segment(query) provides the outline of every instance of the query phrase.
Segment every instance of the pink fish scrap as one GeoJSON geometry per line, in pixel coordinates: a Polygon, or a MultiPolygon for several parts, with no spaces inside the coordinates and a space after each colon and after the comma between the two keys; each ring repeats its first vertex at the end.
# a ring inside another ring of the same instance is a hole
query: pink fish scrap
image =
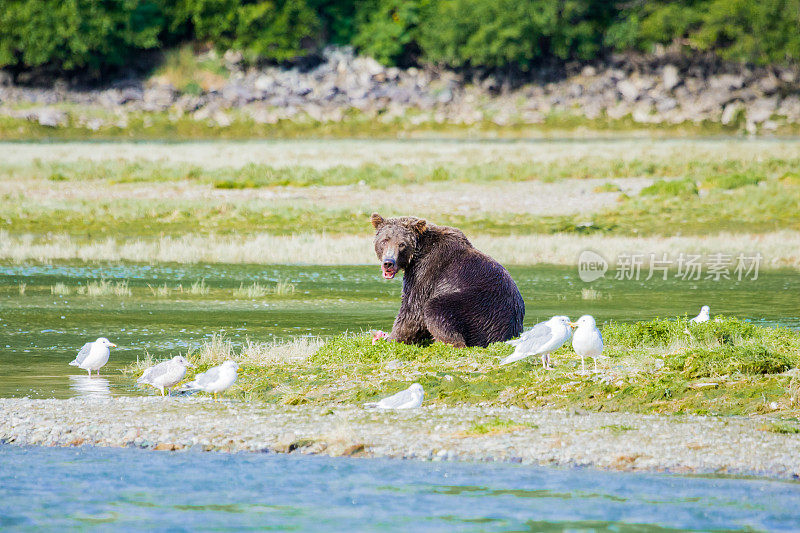
{"type": "Polygon", "coordinates": [[[372,345],[374,345],[381,339],[385,339],[388,337],[388,333],[380,330],[374,330],[373,333],[372,341],[372,345]]]}

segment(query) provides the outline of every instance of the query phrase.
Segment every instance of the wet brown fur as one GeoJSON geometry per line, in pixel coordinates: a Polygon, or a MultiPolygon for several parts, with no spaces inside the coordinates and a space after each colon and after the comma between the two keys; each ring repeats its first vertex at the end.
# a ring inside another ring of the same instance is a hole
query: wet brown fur
{"type": "Polygon", "coordinates": [[[504,341],[521,335],[524,312],[524,303],[517,287],[507,270],[490,257],[473,247],[462,231],[455,228],[434,225],[415,217],[384,218],[376,213],[370,218],[375,230],[375,250],[379,260],[394,259],[398,270],[404,270],[401,306],[395,321],[389,338],[413,345],[431,339],[459,347],[470,346],[485,346],[493,342],[504,341]]]}

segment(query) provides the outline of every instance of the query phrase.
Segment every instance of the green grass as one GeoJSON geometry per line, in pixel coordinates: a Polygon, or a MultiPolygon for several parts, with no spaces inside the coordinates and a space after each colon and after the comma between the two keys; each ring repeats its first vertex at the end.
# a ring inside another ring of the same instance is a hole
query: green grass
{"type": "Polygon", "coordinates": [[[520,423],[510,420],[497,417],[484,422],[474,422],[465,433],[466,436],[494,435],[514,432],[525,429],[535,429],[539,426],[531,423],[520,423]]]}
{"type": "Polygon", "coordinates": [[[776,421],[764,426],[763,430],[774,433],[792,435],[796,434],[800,434],[800,428],[795,425],[780,421],[776,421]]]}
{"type": "MultiPolygon", "coordinates": [[[[708,160],[697,158],[612,159],[601,157],[581,157],[538,162],[510,163],[496,162],[466,165],[457,163],[441,164],[386,165],[370,164],[317,168],[301,165],[282,167],[251,163],[240,166],[209,168],[191,164],[117,160],[57,162],[35,161],[31,164],[9,164],[0,162],[0,177],[7,179],[32,179],[68,182],[104,181],[110,184],[133,183],[162,183],[184,181],[208,184],[220,189],[235,189],[286,186],[299,187],[321,186],[366,185],[373,188],[384,188],[397,185],[427,184],[432,182],[491,183],[500,181],[521,182],[535,180],[550,182],[566,179],[602,179],[640,177],[665,179],[644,190],[643,195],[679,195],[687,189],[696,194],[696,186],[692,189],[692,183],[703,183],[704,188],[732,190],[763,181],[783,179],[787,184],[797,184],[796,170],[800,164],[800,158],[767,158],[756,160],[708,160]]],[[[619,185],[609,182],[597,187],[597,192],[615,192],[620,190],[619,185]]]]}
{"type": "Polygon", "coordinates": [[[450,165],[444,170],[437,166],[365,165],[354,168],[335,167],[321,170],[304,167],[277,169],[261,165],[249,165],[242,168],[203,169],[190,165],[165,166],[159,163],[121,162],[34,163],[22,166],[0,165],[0,177],[10,182],[35,179],[97,183],[97,189],[105,193],[89,198],[54,197],[44,202],[21,194],[5,193],[0,204],[0,218],[13,233],[41,235],[56,232],[92,240],[107,237],[149,237],[155,235],[269,233],[279,235],[306,233],[370,234],[368,217],[375,206],[343,201],[331,206],[312,202],[218,197],[204,198],[161,197],[144,199],[117,193],[117,184],[135,182],[195,182],[211,185],[231,181],[258,186],[294,186],[353,185],[362,182],[372,188],[429,183],[438,176],[456,183],[490,183],[495,181],[558,180],[570,178],[643,176],[660,179],[636,196],[620,196],[618,203],[593,212],[573,215],[539,216],[505,210],[499,204],[496,211],[437,211],[414,213],[442,224],[457,226],[468,233],[493,235],[574,233],[635,236],[716,234],[721,231],[754,233],[800,228],[800,179],[794,178],[800,158],[772,158],[756,161],[706,161],[694,159],[672,161],[620,160],[603,161],[589,158],[573,162],[564,160],[544,164],[450,165]],[[703,183],[703,194],[698,194],[696,183],[703,183]],[[679,179],[665,179],[661,177],[685,176],[679,179]]]}
{"type": "Polygon", "coordinates": [[[661,179],[656,181],[651,185],[642,189],[640,195],[645,196],[674,197],[679,197],[683,198],[692,196],[698,194],[698,188],[694,181],[688,178],[677,180],[665,180],[661,179]]]}
{"type": "Polygon", "coordinates": [[[610,182],[606,182],[594,188],[593,192],[599,193],[606,192],[620,192],[621,190],[620,186],[614,183],[610,182]]]}
{"type": "MultiPolygon", "coordinates": [[[[111,116],[105,125],[93,130],[79,125],[78,117],[104,114],[104,110],[85,106],[61,105],[68,113],[68,125],[56,128],[48,127],[24,119],[5,116],[0,117],[0,140],[111,140],[115,139],[142,140],[247,139],[336,138],[383,138],[387,139],[417,137],[472,138],[480,137],[501,138],[537,137],[573,135],[581,137],[604,135],[645,133],[661,138],[737,134],[743,132],[740,124],[723,125],[717,121],[687,122],[680,124],[643,124],[633,121],[630,116],[614,119],[604,116],[594,119],[568,113],[552,113],[540,124],[526,124],[520,119],[501,126],[487,119],[473,124],[439,123],[430,113],[411,110],[401,117],[385,120],[381,113],[369,114],[353,109],[345,111],[342,121],[320,122],[304,114],[290,119],[282,119],[274,124],[257,123],[240,110],[230,111],[231,124],[224,127],[184,115],[166,112],[130,112],[125,127],[117,125],[118,120],[111,116]]],[[[222,78],[212,60],[200,69],[189,69],[178,52],[171,63],[162,72],[163,78],[194,93],[199,88],[217,83],[222,78]]],[[[798,124],[782,124],[773,134],[788,135],[798,134],[798,124]]]]}
{"type": "MultiPolygon", "coordinates": [[[[82,200],[64,200],[46,206],[31,202],[4,202],[0,207],[0,218],[4,218],[14,233],[46,234],[55,231],[88,238],[151,236],[155,235],[268,233],[279,235],[302,233],[329,233],[333,227],[337,234],[369,234],[371,229],[368,223],[371,207],[355,205],[350,208],[330,208],[308,205],[277,205],[265,211],[268,204],[256,201],[198,200],[101,200],[96,201],[82,200]]],[[[722,231],[754,233],[787,229],[800,230],[800,186],[789,186],[773,181],[764,186],[745,187],[732,191],[713,191],[702,197],[634,197],[593,214],[588,222],[585,215],[537,216],[521,213],[416,213],[440,224],[456,226],[469,234],[501,235],[534,233],[547,234],[561,233],[623,235],[693,235],[714,234],[722,231]]]]}
{"type": "Polygon", "coordinates": [[[605,429],[616,435],[624,433],[628,431],[632,431],[637,429],[636,427],[627,425],[620,425],[615,424],[602,426],[601,425],[600,429],[605,429]]]}
{"type": "Polygon", "coordinates": [[[203,90],[217,89],[226,82],[229,74],[221,57],[205,55],[202,60],[194,51],[190,45],[185,45],[181,47],[168,50],[164,55],[163,62],[153,74],[156,78],[167,81],[183,93],[198,95],[203,90]]]}
{"type": "MultiPolygon", "coordinates": [[[[783,373],[800,365],[800,333],[783,328],[766,328],[733,318],[690,326],[687,316],[628,324],[610,323],[602,325],[607,359],[600,364],[601,372],[588,377],[581,375],[579,357],[566,345],[553,354],[554,371],[545,371],[535,360],[499,367],[498,361],[513,350],[502,342],[483,348],[458,349],[438,343],[415,347],[382,340],[373,345],[370,335],[343,333],[320,345],[298,347],[305,355],[296,356],[273,345],[262,348],[250,343],[239,356],[231,344],[219,338],[201,351],[197,372],[224,358],[235,358],[242,364],[240,378],[230,395],[250,400],[288,404],[362,403],[386,396],[418,382],[425,388],[425,404],[442,405],[473,404],[530,408],[579,408],[594,411],[727,415],[780,414],[796,413],[797,382],[791,373],[783,373]]],[[[480,421],[467,433],[478,434],[515,428],[513,421],[480,421]]],[[[622,426],[606,428],[617,433],[636,429],[622,426]]]]}

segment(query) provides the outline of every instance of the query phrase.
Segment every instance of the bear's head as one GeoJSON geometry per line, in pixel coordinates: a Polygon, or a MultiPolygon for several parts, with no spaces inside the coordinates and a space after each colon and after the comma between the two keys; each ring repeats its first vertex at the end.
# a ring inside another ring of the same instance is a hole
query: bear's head
{"type": "Polygon", "coordinates": [[[386,219],[374,212],[371,217],[372,224],[376,231],[374,243],[376,254],[381,263],[382,272],[385,279],[392,279],[400,269],[406,269],[413,261],[420,237],[427,229],[427,224],[425,220],[414,217],[403,217],[386,219]]]}

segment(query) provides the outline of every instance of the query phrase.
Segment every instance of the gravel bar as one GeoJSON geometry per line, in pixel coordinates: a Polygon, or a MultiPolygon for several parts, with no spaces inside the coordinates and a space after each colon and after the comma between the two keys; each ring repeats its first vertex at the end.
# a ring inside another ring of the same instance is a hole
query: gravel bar
{"type": "Polygon", "coordinates": [[[750,475],[789,479],[800,477],[800,435],[765,431],[770,421],[762,418],[647,415],[466,406],[454,407],[427,406],[411,411],[374,411],[352,406],[288,406],[193,398],[77,398],[60,400],[0,399],[0,443],[20,445],[137,447],[158,450],[244,451],[276,453],[297,453],[445,461],[501,461],[536,465],[575,466],[619,470],[750,475]]]}

